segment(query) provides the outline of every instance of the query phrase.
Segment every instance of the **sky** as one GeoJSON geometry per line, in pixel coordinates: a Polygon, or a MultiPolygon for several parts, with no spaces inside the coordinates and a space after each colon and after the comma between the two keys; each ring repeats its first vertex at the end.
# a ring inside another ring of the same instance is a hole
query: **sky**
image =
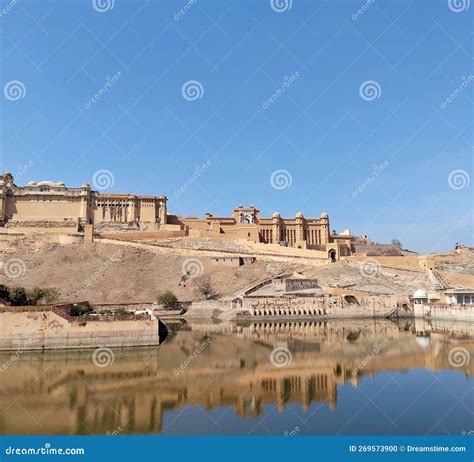
{"type": "Polygon", "coordinates": [[[17,185],[43,180],[62,181],[72,188],[87,182],[100,191],[167,196],[170,213],[203,217],[205,212],[224,217],[240,204],[257,206],[265,217],[276,211],[289,218],[300,212],[309,218],[328,211],[332,228],[339,232],[349,227],[354,235],[367,235],[379,243],[399,239],[405,248],[423,252],[451,250],[457,242],[473,246],[472,110],[474,81],[472,66],[472,11],[469,0],[329,0],[72,0],[54,1],[2,0],[0,15],[1,127],[0,131],[1,169],[13,173],[17,185]]]}

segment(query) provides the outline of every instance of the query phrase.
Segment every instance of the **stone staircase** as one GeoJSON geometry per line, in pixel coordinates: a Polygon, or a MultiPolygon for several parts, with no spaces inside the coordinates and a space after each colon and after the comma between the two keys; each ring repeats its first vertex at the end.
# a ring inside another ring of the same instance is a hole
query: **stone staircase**
{"type": "Polygon", "coordinates": [[[435,269],[427,268],[426,272],[430,281],[433,285],[434,290],[445,290],[449,288],[450,287],[449,285],[443,277],[435,269]]]}

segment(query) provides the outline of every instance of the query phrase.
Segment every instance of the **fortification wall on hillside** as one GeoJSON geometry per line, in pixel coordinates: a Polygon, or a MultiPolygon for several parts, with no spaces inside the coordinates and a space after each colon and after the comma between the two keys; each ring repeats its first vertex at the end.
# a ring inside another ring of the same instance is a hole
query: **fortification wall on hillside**
{"type": "Polygon", "coordinates": [[[400,245],[389,244],[369,243],[362,243],[354,242],[352,245],[354,252],[358,254],[365,254],[368,256],[401,256],[402,254],[400,245]]]}

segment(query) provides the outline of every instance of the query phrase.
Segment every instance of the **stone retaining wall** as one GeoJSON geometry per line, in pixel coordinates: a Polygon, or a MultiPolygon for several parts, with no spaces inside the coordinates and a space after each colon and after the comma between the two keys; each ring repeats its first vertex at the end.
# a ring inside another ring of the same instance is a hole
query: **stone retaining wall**
{"type": "Polygon", "coordinates": [[[316,279],[296,279],[288,278],[284,280],[285,287],[285,291],[288,292],[300,290],[311,289],[315,289],[320,288],[316,279]]]}
{"type": "Polygon", "coordinates": [[[38,312],[8,313],[2,312],[0,316],[0,350],[12,350],[16,351],[31,350],[62,349],[78,349],[104,347],[150,346],[159,344],[158,321],[149,319],[145,320],[123,321],[71,323],[52,312],[38,312]]]}
{"type": "Polygon", "coordinates": [[[105,232],[101,233],[101,236],[112,239],[137,241],[144,240],[160,240],[172,238],[185,237],[186,233],[184,231],[176,230],[165,230],[161,231],[153,231],[155,232],[139,231],[135,232],[131,231],[115,232],[117,233],[105,232]]]}
{"type": "Polygon", "coordinates": [[[418,317],[429,318],[446,319],[455,320],[474,321],[474,305],[461,306],[438,304],[415,304],[415,316],[418,317]]]}
{"type": "MultiPolygon", "coordinates": [[[[309,295],[310,296],[282,297],[244,297],[243,302],[243,310],[249,310],[252,316],[272,317],[287,316],[304,316],[349,317],[386,317],[392,314],[398,314],[401,316],[411,316],[412,312],[403,308],[404,300],[396,296],[370,296],[364,297],[342,296],[330,296],[316,297],[309,295]]],[[[405,303],[408,304],[408,298],[405,303]]]]}

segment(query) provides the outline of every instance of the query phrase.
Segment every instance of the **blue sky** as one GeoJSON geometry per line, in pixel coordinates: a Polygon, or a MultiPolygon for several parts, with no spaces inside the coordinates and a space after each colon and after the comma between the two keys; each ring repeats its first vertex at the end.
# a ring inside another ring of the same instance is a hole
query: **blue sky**
{"type": "Polygon", "coordinates": [[[287,217],[300,211],[311,217],[327,210],[336,231],[349,227],[354,234],[366,234],[383,243],[397,237],[407,247],[423,252],[450,249],[457,242],[473,245],[472,110],[472,9],[467,0],[400,1],[232,0],[123,0],[43,1],[14,0],[1,2],[1,139],[2,169],[12,171],[20,185],[32,180],[64,181],[70,187],[93,181],[96,171],[110,170],[114,182],[106,191],[168,195],[170,212],[187,215],[227,215],[238,203],[257,205],[265,217],[276,211],[287,217]],[[272,184],[272,174],[282,170],[283,183],[272,184]],[[195,175],[196,167],[205,165],[200,176],[195,175]]]}

